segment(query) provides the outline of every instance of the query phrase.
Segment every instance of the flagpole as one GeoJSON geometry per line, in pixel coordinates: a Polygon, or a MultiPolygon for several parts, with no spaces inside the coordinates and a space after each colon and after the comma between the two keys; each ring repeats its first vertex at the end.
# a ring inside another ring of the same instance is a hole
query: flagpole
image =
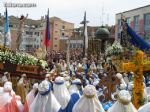
{"type": "Polygon", "coordinates": [[[6,8],[5,17],[5,21],[4,32],[4,50],[6,46],[6,31],[5,30],[6,30],[5,26],[6,28],[6,20],[7,16],[6,18],[7,14],[7,6],[6,8]]]}
{"type": "Polygon", "coordinates": [[[46,53],[47,51],[47,44],[46,46],[46,53]]]}
{"type": "Polygon", "coordinates": [[[47,18],[46,16],[47,19],[46,24],[45,37],[44,43],[46,48],[46,53],[48,49],[48,47],[50,44],[50,28],[49,15],[49,9],[48,7],[47,18]]]}
{"type": "Polygon", "coordinates": [[[85,34],[85,30],[86,18],[86,12],[85,12],[83,24],[84,26],[84,33],[83,31],[84,36],[83,43],[84,41],[83,52],[83,57],[87,56],[86,55],[86,44],[85,37],[86,39],[85,34]]]}

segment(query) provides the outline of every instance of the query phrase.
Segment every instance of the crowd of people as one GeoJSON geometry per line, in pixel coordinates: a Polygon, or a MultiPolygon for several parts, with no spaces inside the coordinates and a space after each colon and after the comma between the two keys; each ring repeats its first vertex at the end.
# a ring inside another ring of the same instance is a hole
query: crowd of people
{"type": "Polygon", "coordinates": [[[132,97],[132,90],[134,86],[133,84],[134,72],[126,73],[117,73],[117,70],[110,57],[106,57],[102,56],[98,59],[93,56],[90,57],[93,57],[89,60],[85,58],[77,60],[70,60],[70,63],[66,63],[62,58],[57,61],[52,60],[51,67],[47,69],[47,73],[45,75],[45,79],[42,81],[38,81],[34,80],[31,85],[27,77],[24,73],[21,78],[17,79],[17,83],[14,89],[12,78],[8,72],[3,73],[2,82],[0,89],[0,112],[139,112],[149,112],[149,105],[148,100],[149,102],[148,96],[145,89],[145,105],[138,110],[134,106],[131,101],[132,97]],[[110,70],[114,71],[112,75],[113,75],[120,80],[120,84],[116,84],[116,88],[115,92],[112,92],[112,98],[106,101],[105,98],[106,97],[104,92],[108,89],[106,85],[101,86],[99,84],[103,77],[108,77],[108,71],[110,70]]]}

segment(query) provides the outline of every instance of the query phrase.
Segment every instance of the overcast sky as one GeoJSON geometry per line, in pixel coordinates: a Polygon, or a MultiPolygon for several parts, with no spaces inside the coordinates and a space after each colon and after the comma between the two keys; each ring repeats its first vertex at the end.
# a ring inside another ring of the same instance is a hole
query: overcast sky
{"type": "Polygon", "coordinates": [[[87,13],[87,18],[90,22],[89,25],[98,26],[100,26],[102,23],[102,7],[104,7],[104,12],[103,16],[104,24],[114,25],[115,23],[115,14],[124,11],[136,8],[147,5],[150,5],[150,0],[0,0],[0,13],[2,13],[3,14],[5,10],[4,5],[5,2],[18,3],[36,3],[37,7],[35,8],[8,8],[8,14],[11,15],[18,16],[18,17],[23,14],[26,15],[27,13],[29,14],[29,18],[35,19],[39,19],[47,13],[47,10],[49,7],[50,11],[50,17],[54,16],[59,17],[65,20],[70,22],[75,23],[75,26],[79,26],[80,25],[79,23],[83,20],[84,12],[85,10],[87,13]]]}

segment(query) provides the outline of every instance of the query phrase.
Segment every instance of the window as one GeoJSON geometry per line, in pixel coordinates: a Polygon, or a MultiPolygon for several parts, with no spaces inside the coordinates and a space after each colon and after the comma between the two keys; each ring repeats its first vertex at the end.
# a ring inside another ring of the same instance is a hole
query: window
{"type": "Polygon", "coordinates": [[[121,28],[122,30],[121,25],[121,19],[118,19],[118,39],[122,38],[121,37],[120,35],[121,33],[121,28]]]}
{"type": "Polygon", "coordinates": [[[144,16],[144,31],[146,31],[150,30],[150,13],[146,14],[144,16]]]}
{"type": "Polygon", "coordinates": [[[74,48],[76,48],[76,44],[74,42],[73,47],[74,48]]]}
{"type": "Polygon", "coordinates": [[[126,21],[129,26],[130,26],[130,18],[127,18],[126,21]]]}
{"type": "Polygon", "coordinates": [[[80,44],[80,48],[83,48],[83,44],[80,44]]]}
{"type": "Polygon", "coordinates": [[[70,48],[72,48],[72,44],[70,42],[70,48]]]}
{"type": "Polygon", "coordinates": [[[62,37],[66,36],[65,35],[63,31],[62,33],[62,37]]]}
{"type": "Polygon", "coordinates": [[[121,19],[118,19],[118,31],[121,32],[121,19]]]}
{"type": "Polygon", "coordinates": [[[26,34],[29,35],[33,35],[33,32],[26,31],[26,34]]]}
{"type": "Polygon", "coordinates": [[[13,27],[14,26],[10,24],[9,27],[13,27]]]}
{"type": "Polygon", "coordinates": [[[27,36],[29,33],[29,31],[26,31],[27,36]]]}
{"type": "Polygon", "coordinates": [[[35,35],[39,36],[39,32],[35,32],[35,35]]]}
{"type": "Polygon", "coordinates": [[[30,35],[33,35],[33,32],[30,32],[30,35]]]}
{"type": "Polygon", "coordinates": [[[34,46],[30,45],[26,45],[26,48],[32,48],[34,46]]]}
{"type": "Polygon", "coordinates": [[[134,29],[137,33],[139,30],[139,16],[134,16],[134,29]]]}
{"type": "Polygon", "coordinates": [[[80,44],[79,42],[77,48],[80,48],[80,44]]]}
{"type": "Polygon", "coordinates": [[[39,48],[39,46],[38,44],[36,48],[39,48]]]}
{"type": "Polygon", "coordinates": [[[39,43],[39,40],[37,38],[36,42],[39,43]]]}
{"type": "Polygon", "coordinates": [[[65,27],[66,26],[62,25],[62,29],[65,29],[65,27]]]}

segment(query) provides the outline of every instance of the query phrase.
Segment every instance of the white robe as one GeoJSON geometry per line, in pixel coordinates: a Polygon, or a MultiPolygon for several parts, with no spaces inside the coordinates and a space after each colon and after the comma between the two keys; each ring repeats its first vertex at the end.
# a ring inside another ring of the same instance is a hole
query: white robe
{"type": "Polygon", "coordinates": [[[54,94],[57,100],[60,104],[62,109],[66,108],[66,105],[67,107],[69,100],[70,102],[70,96],[69,92],[66,87],[65,84],[61,84],[61,85],[54,84],[53,86],[54,94]]]}
{"type": "Polygon", "coordinates": [[[31,105],[29,109],[29,112],[58,112],[59,111],[61,107],[57,100],[56,99],[52,92],[51,92],[47,95],[43,96],[38,93],[36,97],[31,105]]]}
{"type": "Polygon", "coordinates": [[[69,89],[69,93],[71,94],[75,93],[79,94],[80,97],[80,93],[78,87],[77,89],[77,85],[73,84],[72,84],[69,89]]]}
{"type": "Polygon", "coordinates": [[[71,112],[104,112],[104,110],[97,97],[96,96],[93,98],[88,98],[83,95],[78,101],[73,108],[73,111],[71,112]]]}
{"type": "Polygon", "coordinates": [[[150,112],[150,102],[148,103],[143,106],[139,108],[138,112],[150,112]]]}
{"type": "Polygon", "coordinates": [[[132,103],[127,104],[129,105],[124,105],[118,101],[117,100],[113,106],[109,108],[108,112],[137,112],[136,108],[134,107],[132,103]]]}

